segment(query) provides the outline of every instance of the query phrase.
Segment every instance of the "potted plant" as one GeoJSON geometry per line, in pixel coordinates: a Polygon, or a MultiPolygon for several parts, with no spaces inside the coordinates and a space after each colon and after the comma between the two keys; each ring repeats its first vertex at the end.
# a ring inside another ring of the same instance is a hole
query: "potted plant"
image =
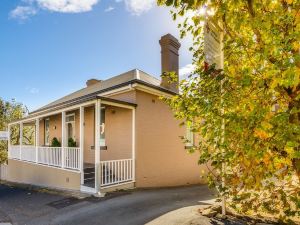
{"type": "Polygon", "coordinates": [[[69,138],[68,141],[68,147],[77,147],[77,143],[75,142],[73,138],[69,138]]]}
{"type": "Polygon", "coordinates": [[[51,147],[61,147],[61,143],[59,141],[55,136],[52,140],[51,145],[51,147]]]}

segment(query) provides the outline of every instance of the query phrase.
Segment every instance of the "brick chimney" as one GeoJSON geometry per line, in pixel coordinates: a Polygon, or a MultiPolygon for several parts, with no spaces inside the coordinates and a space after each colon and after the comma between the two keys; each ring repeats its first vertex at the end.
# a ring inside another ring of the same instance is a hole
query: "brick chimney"
{"type": "Polygon", "coordinates": [[[161,46],[161,64],[162,74],[165,72],[175,72],[177,75],[178,81],[176,82],[170,83],[168,77],[162,77],[161,84],[162,87],[169,89],[175,92],[178,92],[179,74],[179,50],[180,46],[181,46],[179,42],[175,37],[170,34],[165,34],[167,35],[162,36],[159,42],[161,46]]]}
{"type": "Polygon", "coordinates": [[[86,86],[88,87],[97,83],[100,83],[101,81],[102,80],[94,79],[90,79],[86,81],[86,86]]]}

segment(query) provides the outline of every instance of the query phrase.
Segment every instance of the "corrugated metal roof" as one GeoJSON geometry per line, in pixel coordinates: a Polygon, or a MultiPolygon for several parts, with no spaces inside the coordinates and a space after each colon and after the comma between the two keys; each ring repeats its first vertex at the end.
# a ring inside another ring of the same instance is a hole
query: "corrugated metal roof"
{"type": "Polygon", "coordinates": [[[86,96],[91,95],[94,93],[111,88],[116,87],[122,84],[127,83],[134,80],[138,80],[154,86],[160,87],[160,80],[140,70],[136,69],[129,71],[100,82],[84,88],[70,94],[50,103],[30,113],[35,113],[40,111],[45,110],[58,105],[86,96]]]}

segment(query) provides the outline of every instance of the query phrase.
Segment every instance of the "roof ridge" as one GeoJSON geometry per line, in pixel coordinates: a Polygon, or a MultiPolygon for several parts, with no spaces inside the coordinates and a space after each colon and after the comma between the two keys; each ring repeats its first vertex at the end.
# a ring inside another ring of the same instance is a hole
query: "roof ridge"
{"type": "Polygon", "coordinates": [[[130,82],[137,81],[144,82],[157,87],[160,87],[160,80],[157,78],[143,71],[136,68],[120,74],[101,81],[101,82],[96,83],[87,87],[84,87],[78,90],[66,95],[51,102],[37,109],[30,112],[30,113],[34,113],[56,105],[64,102],[68,102],[81,97],[84,96],[88,95],[110,88],[116,87],[122,84],[124,84],[130,82]]]}

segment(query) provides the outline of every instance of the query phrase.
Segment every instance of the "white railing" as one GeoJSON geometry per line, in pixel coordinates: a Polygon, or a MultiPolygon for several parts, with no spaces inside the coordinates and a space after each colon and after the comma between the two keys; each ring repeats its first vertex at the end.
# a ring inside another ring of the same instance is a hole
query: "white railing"
{"type": "Polygon", "coordinates": [[[70,147],[66,147],[64,148],[65,154],[65,166],[66,168],[75,169],[80,169],[80,148],[70,147]]]}
{"type": "Polygon", "coordinates": [[[7,180],[7,165],[6,164],[2,164],[1,166],[0,164],[0,180],[7,180]]]}
{"type": "Polygon", "coordinates": [[[40,164],[51,166],[60,167],[62,168],[63,166],[62,162],[64,162],[64,168],[76,170],[80,170],[80,162],[81,164],[80,155],[80,148],[63,147],[40,147],[36,148],[36,146],[26,146],[22,145],[22,146],[11,145],[9,148],[9,158],[14,159],[18,159],[24,161],[28,161],[40,164]],[[64,161],[62,160],[63,150],[64,152],[64,161]]]}
{"type": "Polygon", "coordinates": [[[9,157],[13,159],[20,159],[20,146],[14,145],[15,146],[10,146],[9,151],[9,157]]]}
{"type": "Polygon", "coordinates": [[[37,162],[36,161],[36,147],[34,146],[24,146],[26,145],[22,146],[21,151],[21,159],[25,161],[37,162]]]}
{"type": "Polygon", "coordinates": [[[133,163],[132,159],[124,159],[120,160],[100,161],[101,169],[101,186],[106,186],[123,183],[131,181],[133,181],[133,163]]]}
{"type": "Polygon", "coordinates": [[[62,148],[60,147],[39,147],[38,150],[38,163],[44,164],[52,166],[62,167],[62,162],[61,158],[62,152],[62,148]]]}

